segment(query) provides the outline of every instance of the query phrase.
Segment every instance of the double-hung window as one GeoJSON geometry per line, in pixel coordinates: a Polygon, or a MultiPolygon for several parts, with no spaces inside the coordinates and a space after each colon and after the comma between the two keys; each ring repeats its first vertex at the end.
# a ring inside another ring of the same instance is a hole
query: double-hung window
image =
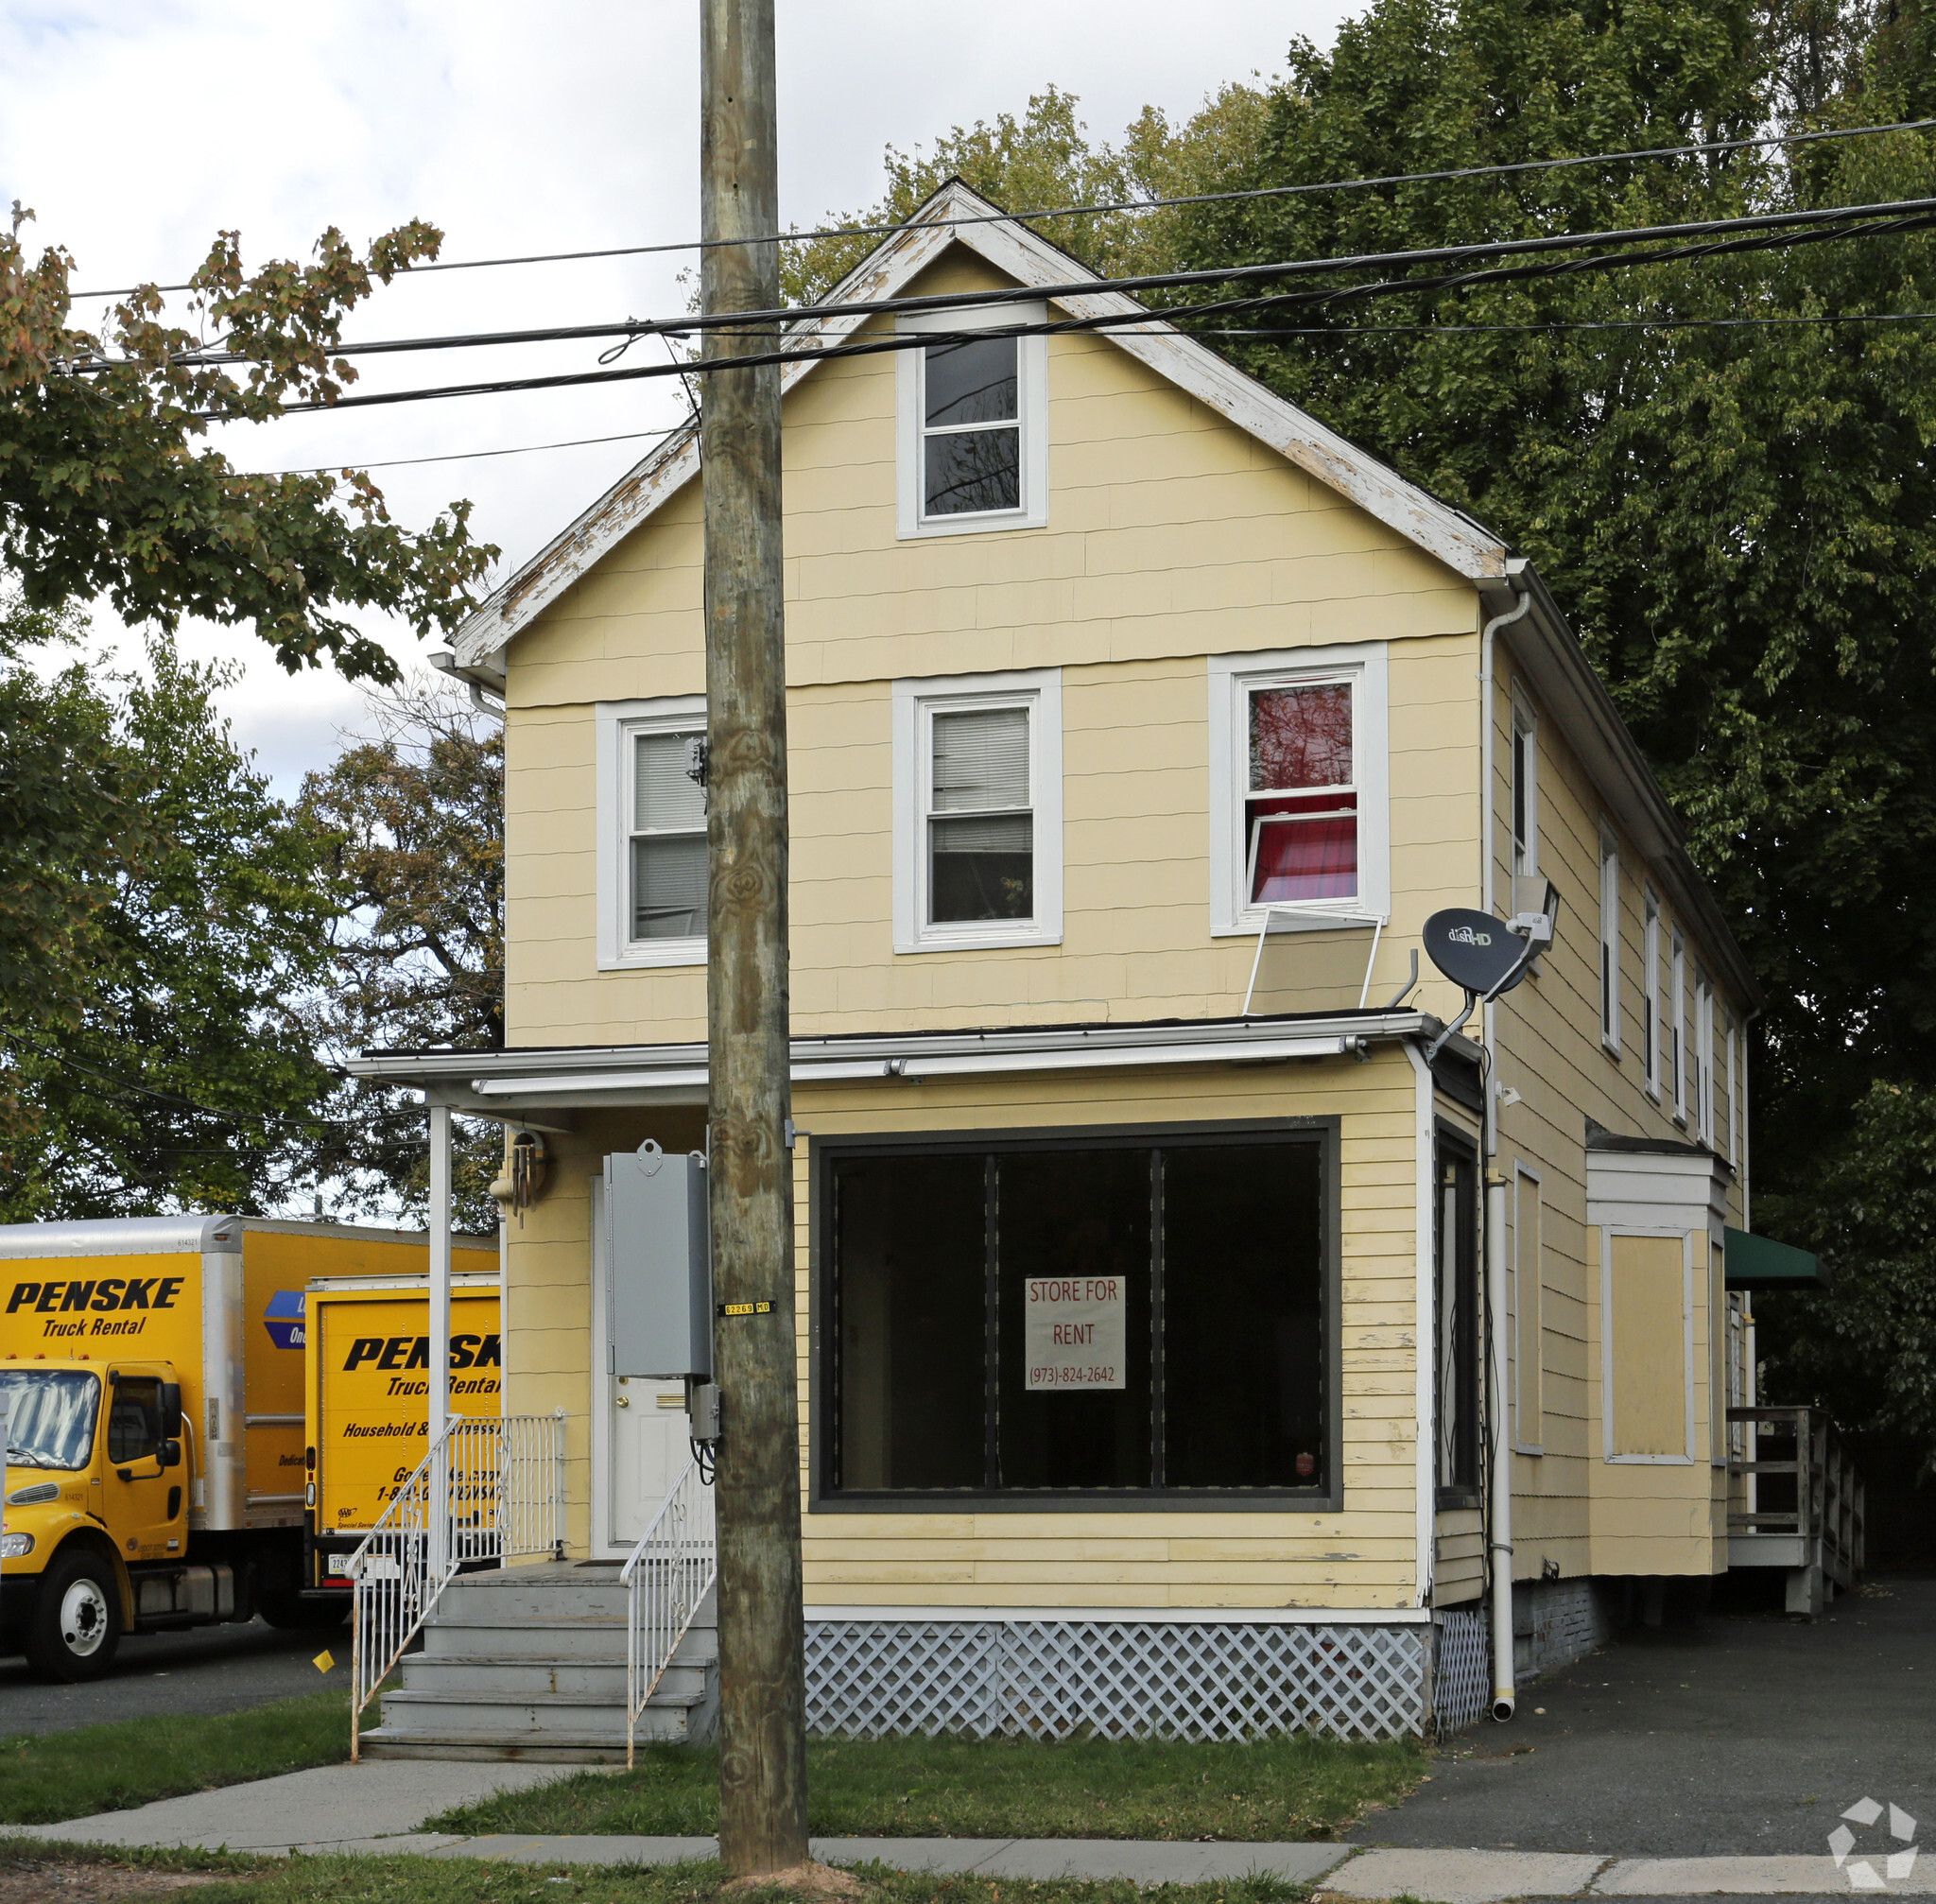
{"type": "Polygon", "coordinates": [[[1686,1008],[1685,943],[1678,930],[1671,938],[1668,1034],[1667,1047],[1671,1082],[1673,1114],[1677,1121],[1685,1123],[1688,1108],[1688,1068],[1685,1036],[1686,1008]]]}
{"type": "Polygon", "coordinates": [[[703,755],[705,715],[702,698],[689,696],[676,701],[601,703],[596,713],[601,832],[599,875],[598,961],[601,968],[703,963],[705,957],[708,866],[703,755]]]}
{"type": "Polygon", "coordinates": [[[932,343],[905,347],[896,354],[900,423],[899,531],[902,537],[1042,526],[1046,520],[1046,338],[1003,334],[1001,328],[1046,313],[1046,306],[1003,306],[977,312],[958,311],[910,316],[901,322],[903,332],[945,331],[932,343]]]}
{"type": "Polygon", "coordinates": [[[1510,758],[1509,861],[1512,883],[1513,911],[1533,909],[1543,902],[1543,891],[1535,894],[1532,889],[1538,884],[1539,857],[1538,845],[1537,725],[1533,708],[1515,692],[1512,701],[1510,758]]]}
{"type": "Polygon", "coordinates": [[[1697,969],[1694,989],[1694,1111],[1696,1134],[1701,1141],[1712,1147],[1715,1141],[1714,1011],[1712,985],[1705,974],[1697,969]]]}
{"type": "Polygon", "coordinates": [[[1645,996],[1644,1018],[1645,1047],[1644,1060],[1646,1089],[1658,1101],[1662,1092],[1660,1023],[1662,1007],[1660,979],[1661,919],[1659,901],[1651,887],[1644,889],[1644,923],[1643,944],[1645,996]]]}
{"type": "Polygon", "coordinates": [[[1061,937],[1061,725],[1059,671],[1042,670],[1020,674],[894,684],[894,772],[895,944],[898,951],[1056,943],[1061,937]]]}
{"type": "Polygon", "coordinates": [[[1619,964],[1620,936],[1620,883],[1617,840],[1610,829],[1601,827],[1599,853],[1600,1025],[1602,1041],[1609,1050],[1618,1054],[1621,1043],[1621,1017],[1619,964]]]}
{"type": "Polygon", "coordinates": [[[1389,903],[1385,654],[1382,647],[1368,646],[1275,656],[1217,657],[1210,663],[1213,797],[1213,904],[1216,930],[1255,931],[1265,913],[1281,909],[1309,925],[1387,915],[1389,903]]]}

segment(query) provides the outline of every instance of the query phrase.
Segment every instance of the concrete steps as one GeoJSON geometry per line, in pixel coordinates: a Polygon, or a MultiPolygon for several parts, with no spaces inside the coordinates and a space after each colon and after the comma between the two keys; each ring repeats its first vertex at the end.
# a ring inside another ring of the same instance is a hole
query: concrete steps
{"type": "MultiPolygon", "coordinates": [[[[615,1567],[553,1564],[461,1577],[451,1583],[423,1633],[423,1646],[401,1662],[400,1682],[382,1696],[382,1722],[362,1735],[362,1750],[371,1757],[513,1759],[543,1762],[623,1762],[626,1747],[626,1595],[615,1567]]],[[[709,1596],[637,1723],[636,1737],[641,1743],[697,1743],[711,1740],[717,1724],[717,1613],[709,1596]]]]}

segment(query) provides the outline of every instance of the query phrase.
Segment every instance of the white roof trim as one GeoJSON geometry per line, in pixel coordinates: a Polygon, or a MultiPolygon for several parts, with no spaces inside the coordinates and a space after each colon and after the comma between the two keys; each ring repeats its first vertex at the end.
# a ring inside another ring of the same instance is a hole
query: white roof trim
{"type": "MultiPolygon", "coordinates": [[[[1348,499],[1470,581],[1502,578],[1510,551],[1498,538],[1159,319],[1134,328],[1107,333],[1120,347],[1219,414],[1348,499]]],[[[699,472],[697,428],[689,423],[658,443],[638,465],[513,574],[459,630],[453,646],[459,667],[482,666],[699,472]]],[[[998,215],[998,209],[955,180],[943,186],[827,296],[827,304],[890,300],[951,245],[959,242],[1025,286],[1063,286],[1093,274],[1025,226],[1012,220],[956,226],[945,220],[998,215]]],[[[1054,300],[1069,317],[1132,316],[1145,307],[1124,293],[1102,290],[1054,300]]],[[[810,308],[791,330],[794,338],[838,340],[858,329],[868,313],[816,318],[810,308]]],[[[819,367],[811,362],[783,367],[783,393],[819,367]]]]}

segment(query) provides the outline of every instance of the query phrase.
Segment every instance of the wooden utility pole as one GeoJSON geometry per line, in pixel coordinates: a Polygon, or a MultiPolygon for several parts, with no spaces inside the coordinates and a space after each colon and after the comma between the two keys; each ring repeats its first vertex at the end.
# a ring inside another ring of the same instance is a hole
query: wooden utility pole
{"type": "MultiPolygon", "coordinates": [[[[723,1422],[717,1471],[721,1857],[729,1876],[792,1870],[807,1861],[803,1613],[789,1111],[787,843],[782,550],[780,372],[773,366],[712,372],[702,380],[701,438],[708,717],[710,1192],[716,1303],[753,1311],[720,1315],[714,1325],[723,1422]]],[[[772,0],[702,0],[702,235],[711,242],[766,236],[778,231],[772,0]]],[[[780,302],[777,244],[719,243],[702,252],[702,309],[708,313],[776,308],[780,302]]],[[[770,348],[769,341],[708,331],[704,350],[713,361],[770,348]]]]}

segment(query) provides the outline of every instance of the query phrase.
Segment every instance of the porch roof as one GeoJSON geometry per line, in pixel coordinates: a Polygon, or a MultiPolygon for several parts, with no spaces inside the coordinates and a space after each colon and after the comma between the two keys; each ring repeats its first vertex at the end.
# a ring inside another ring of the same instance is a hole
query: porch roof
{"type": "MultiPolygon", "coordinates": [[[[1253,1064],[1368,1056],[1373,1044],[1437,1037],[1442,1022],[1425,1012],[1371,1010],[1234,1018],[795,1037],[790,1043],[793,1085],[856,1083],[899,1079],[1201,1064],[1253,1064]]],[[[353,1075],[421,1090],[428,1102],[539,1129],[569,1130],[572,1110],[705,1103],[708,1052],[703,1042],[610,1046],[529,1047],[490,1051],[438,1049],[365,1051],[344,1067],[353,1075]]],[[[1478,1047],[1455,1036],[1437,1063],[1477,1065],[1478,1047]]]]}

